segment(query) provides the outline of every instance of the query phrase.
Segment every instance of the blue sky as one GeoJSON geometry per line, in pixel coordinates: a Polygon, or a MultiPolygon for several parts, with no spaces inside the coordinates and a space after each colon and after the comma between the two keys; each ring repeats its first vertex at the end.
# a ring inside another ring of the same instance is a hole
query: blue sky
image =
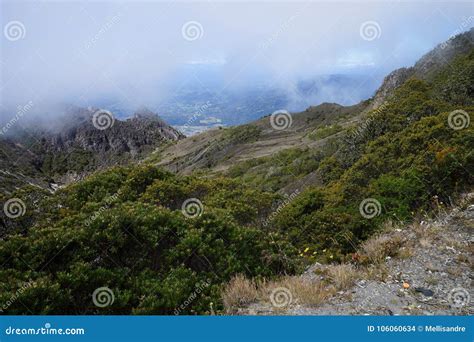
{"type": "Polygon", "coordinates": [[[355,74],[379,80],[384,75],[396,68],[411,65],[426,52],[455,33],[473,26],[473,2],[438,2],[340,1],[288,2],[278,1],[250,2],[208,1],[204,2],[166,1],[87,1],[1,1],[1,19],[2,32],[1,49],[0,99],[2,107],[15,106],[34,100],[38,103],[60,102],[79,98],[86,102],[99,96],[117,96],[136,105],[150,105],[172,94],[181,82],[192,80],[197,86],[205,86],[218,79],[217,85],[223,89],[249,87],[258,84],[276,84],[283,86],[304,78],[328,74],[355,74]]]}

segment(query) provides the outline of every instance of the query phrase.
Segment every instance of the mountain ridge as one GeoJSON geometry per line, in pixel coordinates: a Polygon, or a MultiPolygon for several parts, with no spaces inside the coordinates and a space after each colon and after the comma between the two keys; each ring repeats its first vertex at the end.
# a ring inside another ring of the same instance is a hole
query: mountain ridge
{"type": "Polygon", "coordinates": [[[457,35],[440,44],[425,54],[411,67],[404,67],[394,70],[385,77],[382,84],[376,92],[374,96],[373,101],[369,109],[374,109],[381,105],[387,98],[393,94],[394,90],[411,77],[415,77],[424,80],[430,79],[434,70],[438,69],[443,65],[449,64],[456,56],[468,53],[474,42],[474,27],[468,31],[457,35]]]}
{"type": "Polygon", "coordinates": [[[27,183],[32,183],[44,188],[51,188],[50,184],[66,184],[72,181],[83,178],[90,172],[110,166],[140,160],[158,146],[169,141],[181,140],[185,136],[167,124],[157,115],[145,108],[138,109],[131,118],[124,120],[115,119],[112,113],[102,110],[105,121],[111,127],[100,127],[98,122],[94,122],[94,117],[96,113],[102,114],[100,109],[89,108],[71,107],[68,111],[57,116],[54,124],[32,121],[24,127],[13,127],[12,131],[0,139],[0,147],[6,157],[0,165],[1,169],[9,171],[10,176],[4,173],[0,180],[0,185],[9,183],[8,190],[21,184],[22,179],[27,183]],[[29,176],[23,175],[19,170],[26,170],[30,172],[29,176]],[[16,177],[9,177],[16,173],[16,177]]]}

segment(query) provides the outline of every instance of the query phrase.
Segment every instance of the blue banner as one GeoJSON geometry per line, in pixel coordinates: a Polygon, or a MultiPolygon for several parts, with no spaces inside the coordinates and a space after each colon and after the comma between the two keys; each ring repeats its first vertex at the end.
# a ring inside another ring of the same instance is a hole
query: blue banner
{"type": "Polygon", "coordinates": [[[473,332],[473,318],[468,316],[307,316],[300,317],[266,316],[182,316],[178,317],[162,316],[0,316],[0,341],[58,341],[62,340],[75,341],[164,341],[220,342],[227,341],[257,342],[269,341],[273,342],[286,341],[292,342],[325,341],[361,341],[365,342],[394,341],[401,342],[418,341],[459,341],[472,342],[474,337],[473,332]]]}

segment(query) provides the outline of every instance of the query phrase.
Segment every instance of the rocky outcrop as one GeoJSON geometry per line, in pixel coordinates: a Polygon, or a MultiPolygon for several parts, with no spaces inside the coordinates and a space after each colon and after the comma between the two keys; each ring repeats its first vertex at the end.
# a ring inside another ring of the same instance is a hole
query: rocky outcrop
{"type": "Polygon", "coordinates": [[[155,114],[145,108],[135,113],[133,117],[124,121],[114,119],[110,126],[104,129],[98,129],[94,124],[94,115],[97,111],[91,110],[75,112],[69,122],[65,123],[62,127],[51,132],[44,132],[40,134],[46,151],[66,151],[71,148],[78,148],[95,153],[101,154],[102,160],[107,160],[109,154],[117,154],[128,153],[132,156],[137,156],[141,153],[157,146],[166,141],[177,141],[185,136],[167,124],[155,114]]]}
{"type": "Polygon", "coordinates": [[[450,62],[459,55],[467,54],[470,50],[474,48],[474,28],[471,28],[469,31],[452,37],[446,41],[440,44],[417,61],[414,66],[407,68],[401,68],[394,71],[385,77],[381,87],[377,90],[372,102],[368,108],[370,110],[379,107],[389,97],[393,94],[394,90],[411,77],[415,77],[419,79],[429,80],[436,71],[450,62]]]}
{"type": "Polygon", "coordinates": [[[389,96],[393,94],[394,90],[403,84],[407,79],[413,75],[413,68],[401,68],[392,72],[384,78],[384,80],[381,86],[377,91],[372,103],[371,104],[370,109],[378,108],[389,96]]]}
{"type": "Polygon", "coordinates": [[[115,119],[111,113],[106,114],[108,121],[104,129],[99,129],[95,115],[100,109],[74,107],[62,114],[55,117],[46,123],[34,122],[0,139],[0,147],[9,156],[0,162],[1,169],[10,172],[0,175],[0,184],[3,190],[7,192],[31,182],[45,188],[44,184],[53,183],[64,184],[74,180],[83,178],[86,174],[101,168],[135,161],[145,157],[159,146],[167,142],[174,141],[184,138],[183,134],[169,125],[156,114],[145,108],[139,109],[131,118],[124,120],[115,119]]]}

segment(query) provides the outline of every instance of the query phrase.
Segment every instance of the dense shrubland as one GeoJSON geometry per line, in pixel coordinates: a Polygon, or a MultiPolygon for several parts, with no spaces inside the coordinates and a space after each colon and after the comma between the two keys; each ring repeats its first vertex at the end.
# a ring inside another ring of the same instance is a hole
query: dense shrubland
{"type": "MultiPolygon", "coordinates": [[[[102,312],[173,314],[175,308],[179,307],[195,289],[197,283],[209,283],[200,296],[184,309],[181,313],[204,312],[210,311],[210,303],[214,301],[217,310],[220,285],[236,273],[265,277],[284,272],[294,273],[297,269],[296,250],[276,232],[265,232],[252,225],[267,211],[275,199],[274,195],[245,187],[234,181],[222,178],[207,180],[191,177],[178,177],[152,166],[114,168],[97,174],[84,181],[58,191],[54,196],[47,196],[41,204],[42,208],[26,234],[12,234],[0,244],[0,260],[2,260],[0,302],[6,302],[21,284],[33,280],[36,285],[23,292],[21,301],[32,311],[45,314],[64,313],[64,307],[71,313],[93,313],[99,310],[91,302],[91,293],[98,287],[107,286],[115,292],[115,304],[102,312]],[[183,201],[189,198],[199,198],[203,204],[202,215],[187,218],[181,211],[183,201]]],[[[7,311],[11,313],[22,313],[26,309],[16,301],[7,311]]],[[[27,202],[27,211],[35,204],[27,202]]]]}
{"type": "MultiPolygon", "coordinates": [[[[450,202],[453,195],[466,189],[473,184],[474,158],[472,151],[474,140],[472,125],[455,131],[449,124],[449,114],[456,110],[464,110],[472,117],[473,111],[474,52],[466,56],[460,57],[434,77],[432,83],[411,78],[381,107],[371,112],[359,126],[346,131],[344,137],[337,141],[337,147],[332,146],[321,151],[301,151],[292,161],[281,168],[288,168],[299,160],[317,174],[322,184],[310,186],[291,203],[280,211],[273,221],[273,228],[287,237],[300,249],[310,248],[315,251],[326,251],[320,256],[324,260],[341,259],[380,227],[380,223],[388,219],[399,221],[404,221],[416,214],[422,214],[450,202]],[[374,198],[381,204],[380,214],[370,220],[359,213],[359,204],[366,198],[374,198]]],[[[268,180],[275,182],[272,178],[255,173],[255,164],[267,164],[267,160],[256,160],[245,170],[245,164],[237,165],[230,171],[229,175],[266,188],[268,180]]],[[[276,166],[284,158],[285,152],[274,158],[276,166]]],[[[287,174],[288,178],[299,175],[298,171],[287,174]]]]}
{"type": "MultiPolygon", "coordinates": [[[[193,176],[178,176],[147,164],[113,168],[95,174],[52,195],[33,188],[19,189],[12,197],[22,198],[26,204],[26,214],[15,221],[2,216],[4,230],[9,231],[0,242],[0,303],[7,303],[27,282],[35,283],[21,292],[21,298],[4,310],[9,313],[78,314],[108,313],[173,314],[178,306],[183,314],[219,312],[222,308],[220,293],[224,284],[237,274],[258,278],[297,273],[304,258],[322,261],[343,260],[387,220],[405,221],[450,202],[452,196],[472,186],[474,133],[472,125],[458,130],[451,128],[447,121],[454,110],[463,110],[473,117],[474,53],[456,60],[428,81],[409,79],[380,109],[370,112],[357,127],[341,131],[340,125],[316,131],[315,139],[329,139],[322,149],[290,149],[272,156],[248,161],[235,165],[226,176],[203,177],[193,176]],[[280,209],[266,225],[261,224],[284,198],[274,192],[312,173],[318,175],[319,183],[301,189],[301,194],[280,209]],[[92,303],[91,295],[95,289],[104,286],[111,288],[115,297],[113,305],[100,309],[92,303]],[[380,212],[370,220],[360,214],[359,204],[369,197],[380,202],[380,212]],[[190,218],[183,215],[182,205],[189,198],[198,198],[203,204],[202,215],[190,218]],[[198,287],[199,294],[189,302],[189,297],[198,287]],[[333,133],[342,134],[340,139],[330,139],[333,133]]],[[[245,125],[243,132],[234,127],[226,137],[251,142],[260,131],[245,125]]]]}

